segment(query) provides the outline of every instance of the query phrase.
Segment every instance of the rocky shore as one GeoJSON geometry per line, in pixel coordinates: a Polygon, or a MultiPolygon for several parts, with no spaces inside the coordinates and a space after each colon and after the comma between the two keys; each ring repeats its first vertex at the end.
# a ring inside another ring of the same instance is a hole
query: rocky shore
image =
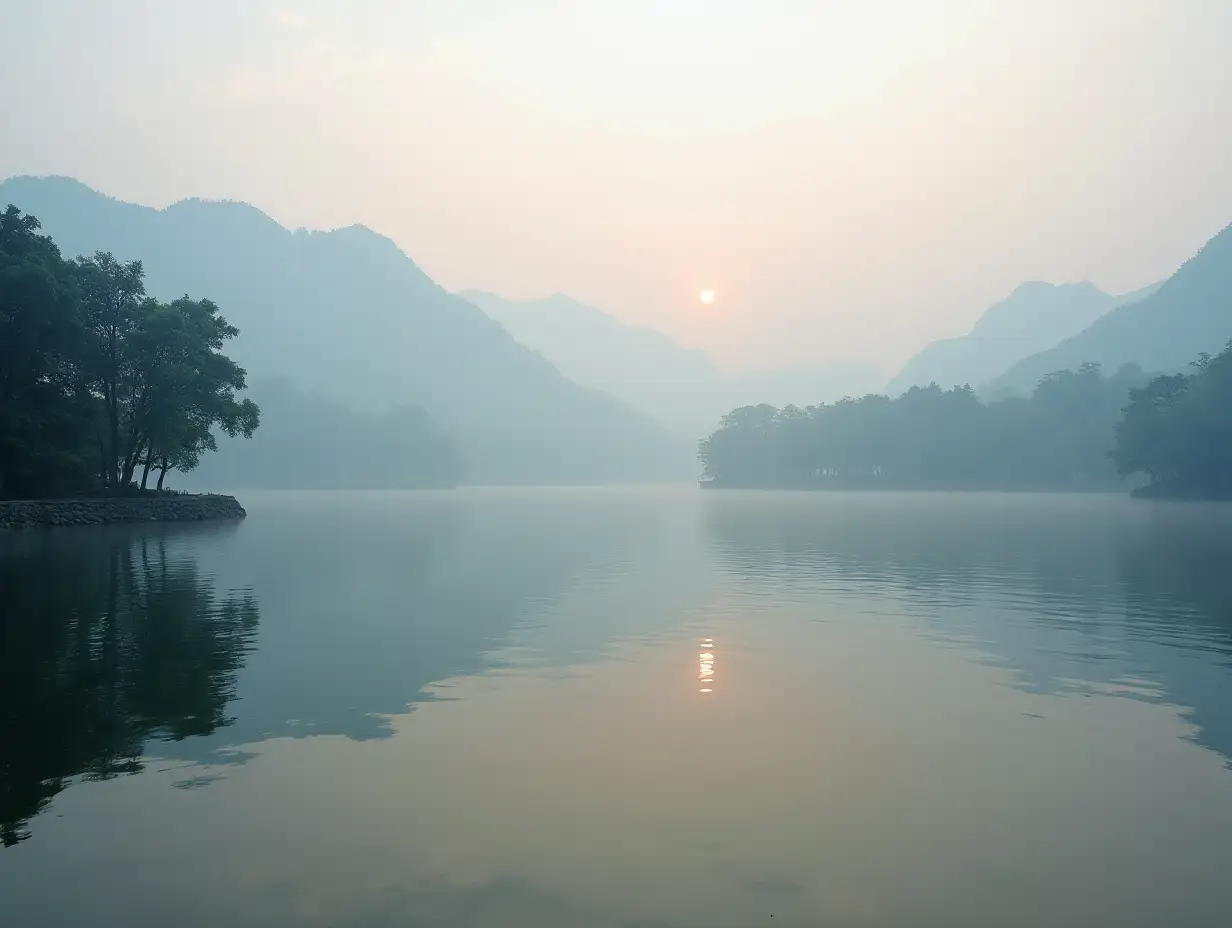
{"type": "Polygon", "coordinates": [[[41,500],[0,501],[0,530],[46,526],[67,526],[97,524],[154,522],[193,521],[212,519],[234,519],[246,517],[245,511],[235,498],[222,495],[166,495],[159,496],[41,500]]]}

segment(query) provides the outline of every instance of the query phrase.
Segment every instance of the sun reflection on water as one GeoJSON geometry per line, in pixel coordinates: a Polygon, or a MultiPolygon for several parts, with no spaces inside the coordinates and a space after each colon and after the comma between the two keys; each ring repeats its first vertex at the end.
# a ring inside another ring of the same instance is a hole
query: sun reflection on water
{"type": "Polygon", "coordinates": [[[713,693],[715,680],[714,672],[715,664],[715,648],[713,638],[703,638],[700,643],[700,652],[698,656],[698,678],[700,685],[700,692],[706,694],[713,693]]]}

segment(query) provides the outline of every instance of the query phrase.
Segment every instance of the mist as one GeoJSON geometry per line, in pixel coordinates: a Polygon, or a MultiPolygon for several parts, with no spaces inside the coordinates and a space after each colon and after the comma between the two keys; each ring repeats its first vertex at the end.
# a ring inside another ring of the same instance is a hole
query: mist
{"type": "Polygon", "coordinates": [[[1232,5],[1222,0],[225,0],[42,0],[0,10],[0,801],[0,911],[6,925],[324,928],[629,928],[1044,925],[1208,928],[1232,909],[1232,293],[1232,5]]]}
{"type": "Polygon", "coordinates": [[[1082,4],[887,0],[857,4],[778,0],[753,7],[728,0],[620,3],[469,0],[363,0],[344,9],[326,2],[219,2],[205,10],[144,0],[49,0],[0,10],[0,81],[16,88],[0,133],[0,176],[63,174],[123,200],[161,208],[191,197],[248,201],[287,228],[330,229],[360,223],[391,238],[434,280],[452,292],[475,288],[520,301],[559,292],[702,350],[725,372],[857,361],[891,373],[926,342],[967,332],[983,310],[1026,281],[1091,282],[1108,294],[1128,293],[1165,278],[1232,216],[1232,131],[1225,116],[1225,63],[1232,45],[1232,12],[1218,0],[1094,0],[1082,4]],[[710,309],[696,299],[705,287],[718,294],[710,309]]]}

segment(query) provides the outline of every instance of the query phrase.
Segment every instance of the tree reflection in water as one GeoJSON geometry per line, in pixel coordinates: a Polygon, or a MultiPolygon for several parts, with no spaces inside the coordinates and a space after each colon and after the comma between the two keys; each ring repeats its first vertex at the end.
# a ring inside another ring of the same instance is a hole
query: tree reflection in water
{"type": "Polygon", "coordinates": [[[8,847],[29,836],[29,822],[74,780],[102,780],[142,771],[145,744],[152,740],[176,740],[208,734],[229,723],[224,709],[235,694],[237,675],[258,625],[258,606],[251,592],[216,594],[212,580],[199,574],[194,560],[176,546],[166,530],[141,536],[128,531],[86,529],[10,538],[0,550],[0,733],[0,839],[8,847]]]}

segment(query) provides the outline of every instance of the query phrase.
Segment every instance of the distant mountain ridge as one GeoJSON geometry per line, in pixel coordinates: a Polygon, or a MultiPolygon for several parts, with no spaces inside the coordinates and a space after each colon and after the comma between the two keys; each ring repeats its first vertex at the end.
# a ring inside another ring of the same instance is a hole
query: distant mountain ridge
{"type": "Polygon", "coordinates": [[[457,439],[469,482],[596,482],[688,477],[691,455],[652,420],[609,396],[568,381],[552,364],[514,340],[501,326],[471,304],[442,290],[389,239],[359,225],[326,232],[289,231],[256,208],[244,203],[186,200],[160,210],[117,201],[68,178],[16,177],[0,183],[0,201],[36,216],[67,256],[107,250],[124,260],[143,260],[149,293],[164,299],[186,294],[213,299],[241,333],[231,352],[254,378],[285,378],[302,387],[377,412],[408,403],[424,408],[457,439]]]}
{"type": "Polygon", "coordinates": [[[1183,370],[1202,352],[1218,353],[1232,336],[1232,224],[1220,231],[1170,277],[1139,300],[1124,303],[1054,346],[1023,358],[985,385],[986,393],[1026,393],[1044,376],[1060,369],[1073,369],[1085,362],[1098,362],[1111,371],[1126,363],[1136,363],[1149,372],[1175,372],[1183,370]]]}
{"type": "Polygon", "coordinates": [[[808,405],[870,391],[880,382],[881,374],[864,363],[824,364],[728,375],[718,369],[702,351],[687,349],[657,329],[625,323],[614,316],[562,294],[531,300],[512,300],[476,289],[459,293],[503,325],[521,343],[543,355],[574,381],[606,391],[665,424],[670,429],[695,439],[715,428],[721,416],[736,406],[762,403],[808,405]]]}
{"type": "Polygon", "coordinates": [[[505,327],[517,341],[541,354],[567,377],[583,385],[604,390],[674,430],[700,435],[712,416],[706,410],[721,403],[715,394],[724,377],[703,352],[684,348],[666,334],[652,328],[627,324],[607,313],[562,294],[532,300],[510,300],[476,289],[458,293],[505,327]]]}
{"type": "Polygon", "coordinates": [[[1107,294],[1088,281],[1060,285],[1030,280],[1016,287],[1009,296],[986,309],[967,335],[931,342],[911,358],[886,387],[886,392],[895,397],[913,386],[926,386],[934,382],[944,388],[967,384],[977,387],[996,377],[1020,359],[1050,347],[1087,326],[1117,306],[1143,298],[1158,288],[1158,284],[1121,296],[1107,294]]]}

